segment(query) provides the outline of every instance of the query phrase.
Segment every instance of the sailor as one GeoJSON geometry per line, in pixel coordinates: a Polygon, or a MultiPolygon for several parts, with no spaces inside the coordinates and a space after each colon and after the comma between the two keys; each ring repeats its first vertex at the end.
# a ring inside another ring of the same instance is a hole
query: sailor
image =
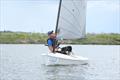
{"type": "Polygon", "coordinates": [[[52,32],[54,31],[49,31],[48,34],[47,44],[50,51],[53,52],[57,51],[57,48],[55,44],[56,42],[56,37],[55,33],[52,32]]]}
{"type": "Polygon", "coordinates": [[[62,48],[59,47],[60,44],[64,42],[61,42],[57,43],[56,34],[52,32],[54,31],[49,31],[48,34],[47,44],[49,49],[52,53],[58,52],[59,53],[66,54],[70,54],[71,51],[72,53],[72,47],[71,46],[67,46],[62,48]]]}

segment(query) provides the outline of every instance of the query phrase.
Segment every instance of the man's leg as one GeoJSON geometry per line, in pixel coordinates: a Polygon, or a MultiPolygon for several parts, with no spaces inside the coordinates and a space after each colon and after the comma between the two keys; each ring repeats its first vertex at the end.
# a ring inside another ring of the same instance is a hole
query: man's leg
{"type": "Polygon", "coordinates": [[[61,47],[61,51],[63,54],[67,54],[66,51],[67,51],[67,47],[63,47],[62,49],[61,47]]]}
{"type": "Polygon", "coordinates": [[[72,47],[70,46],[65,46],[67,47],[63,47],[62,46],[61,51],[56,51],[59,53],[65,54],[69,55],[70,52],[72,52],[72,47]]]}
{"type": "Polygon", "coordinates": [[[72,47],[71,46],[67,46],[67,50],[68,52],[72,52],[72,47]]]}

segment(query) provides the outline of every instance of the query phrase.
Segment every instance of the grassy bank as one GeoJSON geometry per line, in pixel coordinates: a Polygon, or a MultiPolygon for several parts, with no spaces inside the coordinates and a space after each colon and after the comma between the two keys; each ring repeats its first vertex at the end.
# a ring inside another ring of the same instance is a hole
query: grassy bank
{"type": "Polygon", "coordinates": [[[110,33],[112,34],[87,34],[85,39],[77,40],[73,40],[73,44],[92,44],[105,45],[120,45],[120,34],[116,34],[110,33]]]}
{"type": "Polygon", "coordinates": [[[29,44],[27,43],[32,44],[41,44],[45,42],[47,38],[47,35],[39,33],[33,33],[19,32],[0,32],[0,43],[3,44],[29,44]]]}
{"type": "MultiPolygon", "coordinates": [[[[46,34],[38,33],[34,33],[18,32],[13,32],[8,31],[4,32],[0,32],[0,44],[42,44],[46,43],[47,37],[47,35],[46,34]]],[[[93,44],[108,45],[120,45],[120,34],[112,34],[114,33],[108,34],[91,34],[89,33],[87,34],[85,39],[69,40],[65,41],[66,44],[93,44]]]]}

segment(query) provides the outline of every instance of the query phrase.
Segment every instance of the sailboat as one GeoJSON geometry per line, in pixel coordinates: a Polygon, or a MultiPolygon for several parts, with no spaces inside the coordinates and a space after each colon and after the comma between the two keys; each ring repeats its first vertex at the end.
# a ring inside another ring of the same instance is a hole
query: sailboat
{"type": "MultiPolygon", "coordinates": [[[[62,38],[63,39],[67,40],[76,39],[80,39],[85,37],[85,33],[86,19],[86,1],[84,0],[60,0],[59,3],[58,14],[57,19],[55,32],[57,35],[58,40],[62,38]]],[[[43,64],[50,65],[62,65],[77,64],[86,64],[88,62],[88,58],[87,58],[80,56],[75,55],[75,53],[73,54],[67,55],[59,53],[55,53],[55,54],[49,52],[46,54],[42,54],[43,62],[43,64]]]]}

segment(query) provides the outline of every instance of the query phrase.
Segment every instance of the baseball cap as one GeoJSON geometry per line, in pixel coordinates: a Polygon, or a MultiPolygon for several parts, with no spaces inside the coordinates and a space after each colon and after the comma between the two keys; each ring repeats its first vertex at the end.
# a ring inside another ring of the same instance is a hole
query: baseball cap
{"type": "Polygon", "coordinates": [[[48,31],[47,35],[48,34],[49,35],[53,33],[53,29],[52,31],[48,31]]]}

